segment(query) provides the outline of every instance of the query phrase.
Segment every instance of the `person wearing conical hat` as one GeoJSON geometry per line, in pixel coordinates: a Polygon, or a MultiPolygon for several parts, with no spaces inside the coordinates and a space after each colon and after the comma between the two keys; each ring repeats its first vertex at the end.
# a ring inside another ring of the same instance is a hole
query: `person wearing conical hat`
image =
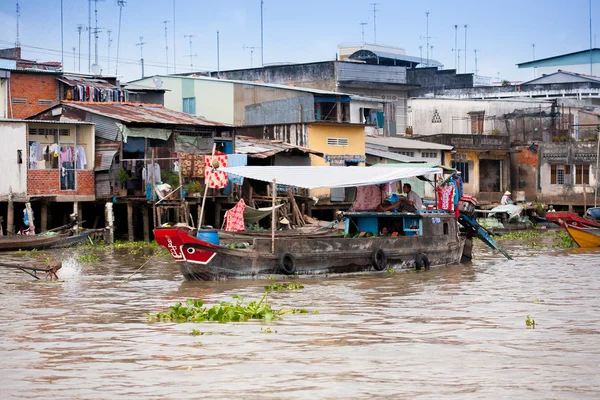
{"type": "Polygon", "coordinates": [[[506,191],[502,197],[500,203],[502,204],[500,205],[505,205],[512,204],[511,193],[510,191],[506,191]]]}

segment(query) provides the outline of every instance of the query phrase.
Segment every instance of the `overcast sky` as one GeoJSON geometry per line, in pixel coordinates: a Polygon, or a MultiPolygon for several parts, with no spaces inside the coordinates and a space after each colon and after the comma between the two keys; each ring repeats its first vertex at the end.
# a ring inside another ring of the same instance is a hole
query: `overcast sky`
{"type": "MultiPolygon", "coordinates": [[[[474,72],[474,49],[478,49],[478,65],[479,75],[512,80],[526,80],[534,77],[531,69],[517,69],[515,64],[533,59],[533,43],[537,59],[589,48],[589,17],[588,0],[425,0],[417,1],[395,0],[377,0],[377,44],[401,47],[410,55],[420,56],[419,46],[423,45],[423,57],[426,57],[426,14],[429,10],[429,34],[434,58],[444,64],[445,68],[454,68],[455,25],[458,25],[458,48],[465,48],[465,24],[467,24],[467,72],[474,72]]],[[[216,31],[220,31],[220,69],[233,69],[251,67],[251,47],[255,47],[252,65],[260,67],[260,0],[175,0],[175,16],[173,12],[173,0],[128,0],[123,10],[118,73],[125,81],[139,78],[141,74],[139,37],[143,35],[146,76],[167,73],[167,67],[163,21],[168,20],[169,72],[173,72],[173,34],[175,30],[176,72],[191,71],[189,40],[183,35],[192,35],[193,70],[217,70],[216,31]]],[[[365,42],[374,42],[372,0],[264,0],[264,62],[308,62],[334,59],[339,43],[361,43],[361,22],[365,22],[365,42]]],[[[20,38],[24,58],[45,61],[61,61],[60,0],[20,0],[20,38]]],[[[105,74],[115,74],[119,15],[117,0],[97,2],[99,35],[98,47],[99,62],[105,74]],[[111,30],[112,43],[109,56],[107,29],[111,30]]],[[[64,14],[64,64],[67,71],[78,71],[78,57],[73,58],[73,46],[78,54],[77,24],[88,25],[88,0],[63,0],[64,14]]],[[[0,0],[0,48],[13,46],[16,36],[16,0],[0,0]]],[[[81,37],[81,72],[88,72],[88,33],[84,30],[81,37]]],[[[593,34],[600,34],[600,0],[592,0],[593,34]]],[[[464,51],[461,55],[460,71],[464,72],[464,51]]],[[[94,44],[92,39],[92,63],[94,59],[94,44]]]]}

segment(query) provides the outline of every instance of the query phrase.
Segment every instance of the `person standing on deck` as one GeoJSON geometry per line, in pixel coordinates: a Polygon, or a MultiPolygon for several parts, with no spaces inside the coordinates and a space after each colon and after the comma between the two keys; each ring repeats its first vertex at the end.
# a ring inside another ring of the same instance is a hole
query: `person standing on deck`
{"type": "Polygon", "coordinates": [[[505,205],[512,204],[512,201],[510,197],[511,193],[512,192],[506,191],[502,197],[500,203],[502,204],[500,205],[505,205]]]}

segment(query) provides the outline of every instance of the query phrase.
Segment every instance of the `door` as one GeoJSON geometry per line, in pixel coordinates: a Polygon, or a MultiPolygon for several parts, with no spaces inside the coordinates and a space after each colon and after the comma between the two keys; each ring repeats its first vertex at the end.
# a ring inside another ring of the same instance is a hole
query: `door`
{"type": "Polygon", "coordinates": [[[502,160],[479,160],[479,167],[480,192],[501,192],[502,182],[501,183],[502,167],[502,160]]]}

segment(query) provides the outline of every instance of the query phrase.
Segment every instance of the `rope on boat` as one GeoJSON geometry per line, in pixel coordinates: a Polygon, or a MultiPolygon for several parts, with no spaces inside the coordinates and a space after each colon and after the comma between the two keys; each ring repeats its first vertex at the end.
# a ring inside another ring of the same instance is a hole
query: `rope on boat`
{"type": "Polygon", "coordinates": [[[122,284],[126,283],[136,274],[146,265],[147,265],[149,261],[155,257],[155,255],[152,255],[149,259],[144,262],[138,269],[117,286],[118,289],[122,284]]]}

